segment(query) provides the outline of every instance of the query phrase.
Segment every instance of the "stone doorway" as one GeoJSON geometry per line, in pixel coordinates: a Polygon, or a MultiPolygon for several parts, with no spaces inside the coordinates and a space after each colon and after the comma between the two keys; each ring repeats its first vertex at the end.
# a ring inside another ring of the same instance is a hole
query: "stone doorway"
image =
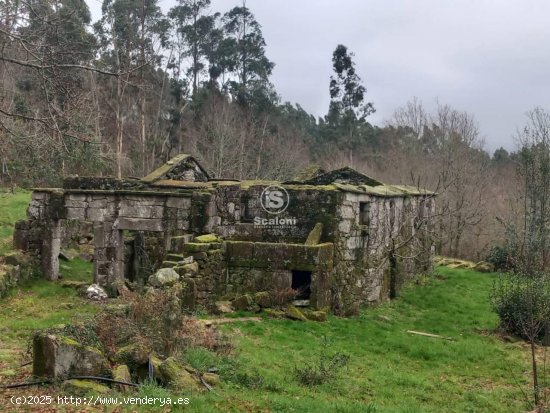
{"type": "Polygon", "coordinates": [[[292,281],[291,288],[298,291],[296,299],[301,300],[309,300],[311,295],[311,271],[292,270],[292,281]]]}

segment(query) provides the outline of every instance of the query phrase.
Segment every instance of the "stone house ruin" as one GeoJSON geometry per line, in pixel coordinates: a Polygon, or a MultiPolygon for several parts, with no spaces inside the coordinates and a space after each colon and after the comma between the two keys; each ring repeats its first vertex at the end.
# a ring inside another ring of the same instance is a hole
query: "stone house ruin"
{"type": "Polygon", "coordinates": [[[17,223],[14,238],[15,247],[39,255],[44,276],[52,281],[58,278],[60,247],[67,224],[76,220],[93,225],[93,281],[114,293],[122,283],[143,286],[158,268],[173,268],[184,287],[188,306],[204,305],[219,298],[264,291],[274,294],[292,288],[314,308],[328,307],[344,312],[363,304],[374,303],[393,297],[406,277],[431,268],[433,256],[431,217],[434,212],[434,194],[414,187],[397,185],[385,185],[350,168],[345,168],[328,172],[320,171],[296,181],[278,182],[212,179],[193,157],[182,153],[144,178],[119,179],[100,177],[72,177],[65,180],[62,188],[34,189],[28,211],[28,219],[17,223]]]}

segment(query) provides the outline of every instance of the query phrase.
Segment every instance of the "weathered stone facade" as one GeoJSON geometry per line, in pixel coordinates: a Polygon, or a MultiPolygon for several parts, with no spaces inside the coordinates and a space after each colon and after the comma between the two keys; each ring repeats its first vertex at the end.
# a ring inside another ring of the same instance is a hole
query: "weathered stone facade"
{"type": "Polygon", "coordinates": [[[154,257],[154,268],[171,267],[181,276],[190,306],[203,305],[220,297],[259,291],[279,291],[303,283],[312,306],[318,308],[329,306],[345,313],[362,304],[377,302],[394,296],[407,275],[430,269],[432,258],[430,218],[434,210],[434,194],[411,187],[384,185],[349,168],[321,174],[313,179],[281,183],[252,181],[212,180],[191,156],[180,155],[143,179],[81,178],[66,179],[63,189],[35,189],[28,210],[28,220],[17,223],[14,239],[15,247],[40,255],[44,277],[54,280],[58,277],[58,259],[66,223],[75,220],[93,223],[94,260],[94,282],[105,287],[115,287],[129,280],[134,282],[139,260],[137,247],[154,257]],[[274,189],[285,198],[285,209],[274,213],[263,205],[267,191],[274,189]],[[144,234],[155,234],[157,245],[154,255],[143,240],[144,234]],[[203,234],[216,234],[208,237],[199,237],[203,234]]]}

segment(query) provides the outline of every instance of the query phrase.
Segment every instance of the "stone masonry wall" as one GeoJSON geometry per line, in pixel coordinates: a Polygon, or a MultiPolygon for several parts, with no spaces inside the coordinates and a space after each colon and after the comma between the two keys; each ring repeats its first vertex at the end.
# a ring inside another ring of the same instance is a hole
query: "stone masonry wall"
{"type": "MultiPolygon", "coordinates": [[[[335,266],[333,285],[335,289],[334,306],[344,312],[354,312],[360,304],[380,302],[394,296],[406,278],[417,272],[430,270],[430,265],[425,262],[426,257],[430,257],[432,242],[429,231],[425,230],[426,223],[418,218],[420,197],[380,197],[356,193],[346,193],[345,200],[340,207],[339,214],[338,235],[336,241],[335,266]],[[360,203],[368,203],[370,211],[370,219],[368,225],[360,225],[360,203]]],[[[423,216],[428,217],[430,211],[425,207],[423,216]]]]}

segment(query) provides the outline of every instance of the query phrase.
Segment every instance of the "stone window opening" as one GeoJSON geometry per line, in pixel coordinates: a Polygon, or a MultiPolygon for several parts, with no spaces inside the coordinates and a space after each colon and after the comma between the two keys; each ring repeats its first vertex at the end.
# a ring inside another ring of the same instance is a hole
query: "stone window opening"
{"type": "Polygon", "coordinates": [[[250,204],[250,199],[247,197],[241,197],[241,209],[240,222],[243,223],[252,223],[254,219],[252,208],[250,204]]]}
{"type": "Polygon", "coordinates": [[[359,205],[359,225],[367,227],[371,226],[370,225],[370,211],[371,207],[370,202],[360,202],[359,205]]]}
{"type": "Polygon", "coordinates": [[[309,300],[311,295],[311,271],[306,271],[292,270],[292,281],[291,288],[299,293],[295,299],[302,300],[309,300]]]}

